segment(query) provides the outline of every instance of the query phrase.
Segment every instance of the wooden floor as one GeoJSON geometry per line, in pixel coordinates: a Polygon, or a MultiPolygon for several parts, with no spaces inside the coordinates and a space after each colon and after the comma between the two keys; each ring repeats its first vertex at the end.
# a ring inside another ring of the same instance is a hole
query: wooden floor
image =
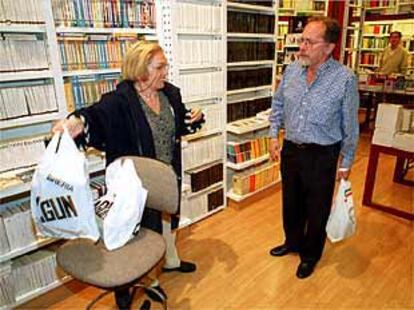
{"type": "MultiPolygon", "coordinates": [[[[284,240],[281,222],[280,185],[271,188],[257,197],[238,205],[230,204],[229,208],[180,232],[179,248],[182,258],[196,262],[199,268],[195,274],[162,274],[159,280],[168,295],[170,308],[183,310],[192,309],[370,309],[414,309],[414,223],[362,206],[361,202],[369,149],[369,135],[361,136],[358,153],[351,178],[358,219],[357,235],[342,243],[333,245],[327,242],[324,255],[312,276],[304,280],[296,279],[295,272],[300,259],[294,255],[277,258],[269,256],[268,250],[284,240]]],[[[84,309],[90,300],[102,291],[73,281],[65,286],[57,289],[21,307],[25,309],[84,309]]],[[[384,155],[380,160],[379,178],[375,191],[375,199],[414,212],[414,191],[410,188],[391,182],[394,159],[384,155]]],[[[97,305],[95,309],[115,309],[113,297],[109,295],[97,305]]],[[[138,295],[133,305],[138,308],[146,297],[138,295]]],[[[161,309],[160,305],[153,305],[153,309],[161,309]]]]}

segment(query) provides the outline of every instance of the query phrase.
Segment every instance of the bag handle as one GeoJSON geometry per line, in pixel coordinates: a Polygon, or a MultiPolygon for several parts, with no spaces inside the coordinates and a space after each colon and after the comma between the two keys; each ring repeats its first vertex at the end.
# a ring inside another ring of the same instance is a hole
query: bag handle
{"type": "Polygon", "coordinates": [[[64,152],[67,153],[67,152],[79,154],[80,152],[75,142],[71,136],[66,126],[63,126],[63,131],[61,134],[61,139],[57,142],[59,142],[56,149],[56,153],[61,153],[61,149],[63,148],[64,152]]]}
{"type": "Polygon", "coordinates": [[[53,154],[57,153],[60,144],[61,136],[62,136],[60,132],[56,132],[49,141],[46,148],[44,155],[45,157],[48,156],[48,157],[53,156],[53,154]]]}

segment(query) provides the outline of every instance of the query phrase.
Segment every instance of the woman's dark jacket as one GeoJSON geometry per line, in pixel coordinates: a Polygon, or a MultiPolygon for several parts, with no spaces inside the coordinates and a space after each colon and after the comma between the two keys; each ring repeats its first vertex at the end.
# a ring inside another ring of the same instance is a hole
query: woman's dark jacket
{"type": "MultiPolygon", "coordinates": [[[[122,81],[115,90],[103,95],[99,102],[89,107],[81,109],[75,112],[77,116],[81,115],[85,118],[88,129],[89,137],[87,145],[106,152],[106,164],[108,165],[116,159],[123,156],[142,156],[152,158],[156,157],[153,137],[151,129],[141,105],[136,91],[131,81],[122,81]]],[[[184,123],[186,110],[182,100],[179,88],[169,83],[165,83],[164,87],[161,91],[165,94],[172,108],[175,120],[175,141],[173,153],[172,165],[178,177],[178,182],[181,189],[181,136],[189,133],[184,123]]],[[[162,232],[161,216],[158,211],[145,209],[142,226],[147,227],[159,232],[162,232]]],[[[178,225],[178,218],[174,216],[172,226],[175,229],[178,225]]]]}

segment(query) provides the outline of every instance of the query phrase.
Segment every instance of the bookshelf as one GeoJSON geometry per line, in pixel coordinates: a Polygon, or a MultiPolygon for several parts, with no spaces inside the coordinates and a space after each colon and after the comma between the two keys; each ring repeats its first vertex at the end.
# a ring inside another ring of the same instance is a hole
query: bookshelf
{"type": "Polygon", "coordinates": [[[180,223],[180,228],[190,225],[221,210],[226,206],[225,195],[226,189],[225,176],[225,109],[226,105],[225,88],[226,83],[225,68],[225,53],[226,49],[225,40],[225,13],[226,1],[212,0],[194,1],[172,0],[162,2],[158,10],[163,18],[158,24],[163,35],[159,37],[159,41],[165,52],[170,64],[169,81],[180,87],[183,100],[187,108],[200,107],[205,115],[206,122],[201,130],[194,134],[183,137],[182,146],[183,172],[180,223]]]}
{"type": "Polygon", "coordinates": [[[276,60],[277,58],[276,67],[276,79],[278,82],[281,78],[283,71],[283,67],[285,51],[285,38],[288,33],[288,22],[286,21],[282,21],[278,20],[277,26],[278,28],[277,32],[276,51],[276,60]]]}
{"type": "Polygon", "coordinates": [[[252,175],[268,162],[266,138],[269,124],[265,116],[262,120],[259,116],[270,108],[272,92],[277,72],[277,56],[278,50],[283,50],[283,38],[288,26],[286,22],[279,23],[276,5],[271,1],[236,1],[227,3],[227,116],[226,166],[227,170],[227,197],[238,202],[261,190],[255,187],[254,192],[235,198],[234,191],[234,180],[248,171],[252,175]]]}
{"type": "MultiPolygon", "coordinates": [[[[49,133],[52,121],[65,117],[70,110],[92,103],[91,96],[92,84],[97,81],[100,86],[93,95],[97,98],[111,86],[115,86],[112,80],[120,75],[120,58],[129,44],[142,37],[153,41],[158,37],[155,14],[155,1],[150,0],[140,1],[138,6],[132,2],[116,1],[119,5],[104,9],[104,1],[98,0],[90,7],[90,1],[77,2],[79,6],[72,6],[72,0],[3,0],[0,15],[0,58],[4,61],[0,62],[1,129],[0,148],[2,161],[0,167],[0,223],[1,253],[0,257],[2,278],[9,288],[7,296],[0,295],[0,308],[15,307],[70,280],[70,278],[56,271],[56,261],[53,252],[56,247],[56,239],[36,238],[29,208],[30,182],[34,169],[45,148],[44,139],[49,133]],[[91,54],[86,48],[88,43],[103,51],[108,45],[106,39],[115,44],[119,42],[117,49],[118,62],[105,65],[104,53],[97,58],[100,62],[93,64],[87,56],[91,54]],[[36,270],[31,276],[25,275],[28,261],[34,263],[31,269],[36,270]],[[125,12],[133,7],[139,9],[122,16],[120,9],[125,12]],[[64,63],[74,54],[78,54],[73,63],[64,63]],[[111,10],[108,15],[102,13],[107,9],[111,10]],[[10,291],[15,286],[17,294],[10,291]],[[70,103],[71,98],[79,101],[70,103]],[[22,284],[31,282],[26,287],[22,284]],[[44,274],[46,265],[48,270],[44,274]]],[[[89,172],[93,174],[100,173],[105,167],[103,154],[88,152],[89,172]]]]}
{"type": "Polygon", "coordinates": [[[24,247],[19,248],[11,251],[6,254],[0,255],[0,263],[10,260],[14,258],[30,252],[37,249],[41,248],[44,246],[55,242],[57,240],[50,238],[39,238],[34,242],[24,247]]]}
{"type": "Polygon", "coordinates": [[[61,278],[60,278],[49,284],[48,285],[29,292],[25,294],[18,297],[16,301],[11,307],[13,308],[23,304],[36,297],[46,293],[68,282],[72,280],[72,276],[66,275],[61,278]]]}
{"type": "Polygon", "coordinates": [[[412,1],[408,0],[375,0],[371,1],[367,1],[366,5],[367,15],[383,15],[402,14],[411,13],[414,9],[414,5],[412,1]]]}
{"type": "Polygon", "coordinates": [[[362,48],[362,29],[364,24],[366,11],[366,3],[363,1],[355,0],[345,0],[345,9],[343,17],[343,27],[344,31],[342,33],[340,55],[340,62],[341,62],[349,67],[357,74],[358,74],[360,64],[362,48]],[[358,23],[351,23],[352,18],[359,18],[358,23]]]}
{"type": "Polygon", "coordinates": [[[322,15],[327,15],[328,1],[324,0],[280,0],[279,3],[278,12],[279,16],[296,16],[305,15],[309,16],[322,15]]]}

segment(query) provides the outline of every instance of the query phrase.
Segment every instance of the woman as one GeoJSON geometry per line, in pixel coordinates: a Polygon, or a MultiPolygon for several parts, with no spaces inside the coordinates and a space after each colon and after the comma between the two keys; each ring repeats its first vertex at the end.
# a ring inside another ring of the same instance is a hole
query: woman
{"type": "MultiPolygon", "coordinates": [[[[181,185],[181,136],[193,132],[200,127],[203,121],[203,115],[200,109],[185,110],[179,89],[166,81],[168,70],[168,62],[161,47],[156,42],[140,41],[130,48],[124,58],[122,66],[122,82],[118,84],[116,90],[103,95],[100,101],[92,106],[75,111],[69,118],[60,121],[52,128],[52,132],[61,132],[64,125],[68,128],[70,135],[79,142],[106,152],[107,165],[122,156],[134,155],[154,158],[172,165],[177,175],[179,185],[181,185]]],[[[197,268],[193,263],[181,261],[178,257],[175,245],[175,234],[170,231],[178,226],[178,217],[173,218],[171,228],[163,230],[160,211],[145,209],[141,225],[158,232],[163,233],[167,243],[166,261],[163,271],[193,272],[197,268]]],[[[116,292],[117,305],[121,308],[129,307],[130,299],[127,291],[116,292]]]]}

